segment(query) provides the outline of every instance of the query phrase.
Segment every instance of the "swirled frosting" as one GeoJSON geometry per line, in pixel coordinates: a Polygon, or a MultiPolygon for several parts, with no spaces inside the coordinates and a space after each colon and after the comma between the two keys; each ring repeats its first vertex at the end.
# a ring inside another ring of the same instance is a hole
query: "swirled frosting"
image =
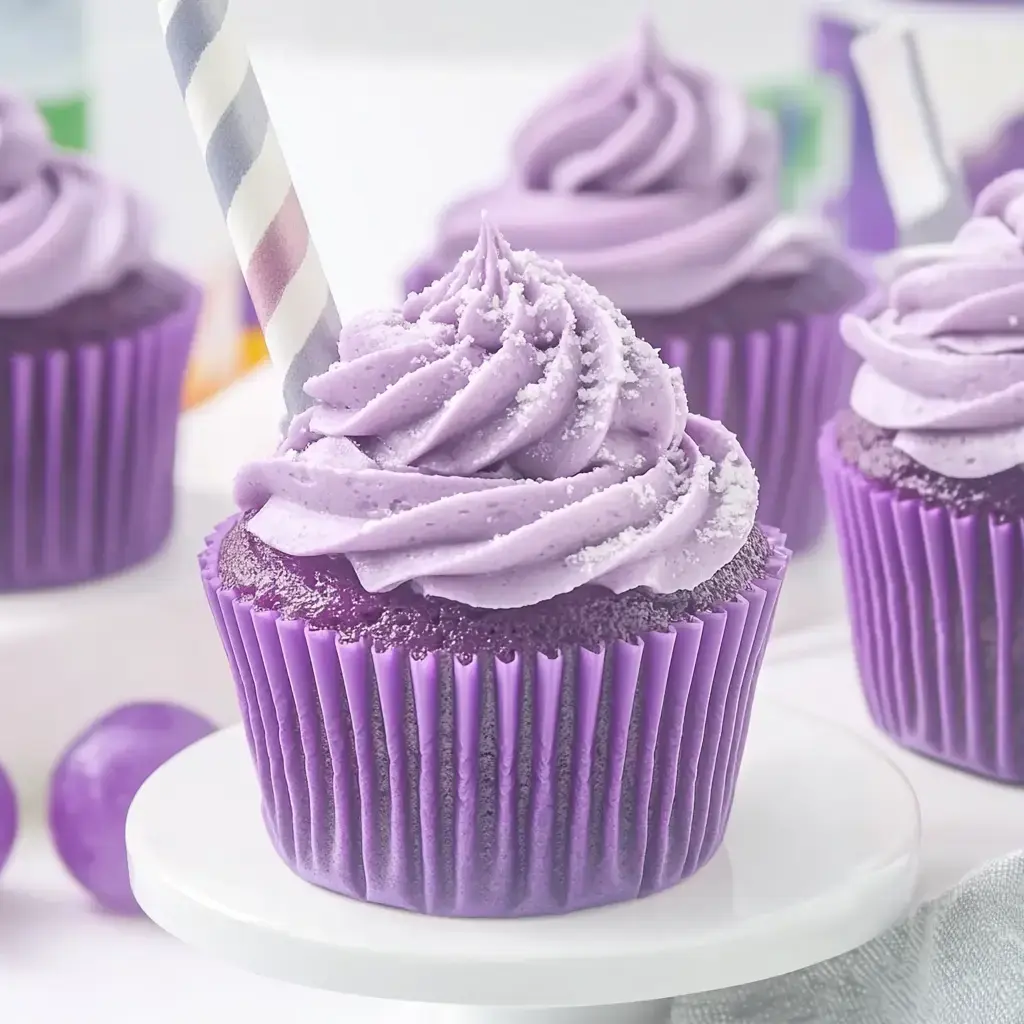
{"type": "Polygon", "coordinates": [[[957,479],[978,479],[1024,465],[1024,170],[999,178],[980,193],[973,216],[951,243],[906,249],[892,257],[881,302],[864,316],[847,316],[841,325],[846,342],[866,360],[856,379],[851,399],[852,410],[873,425],[896,432],[893,444],[926,468],[957,479]]]}
{"type": "Polygon", "coordinates": [[[0,317],[26,317],[51,311],[83,295],[102,292],[116,285],[126,274],[151,262],[151,225],[136,197],[98,172],[85,159],[59,150],[50,142],[46,124],[33,105],[0,92],[0,317]]]}
{"type": "Polygon", "coordinates": [[[441,217],[434,263],[449,267],[475,240],[481,209],[485,209],[511,243],[555,258],[632,314],[672,312],[690,308],[747,279],[786,276],[804,272],[825,252],[834,252],[834,243],[823,223],[779,214],[780,146],[772,118],[749,105],[739,92],[700,72],[672,63],[647,27],[637,47],[572,84],[531,116],[513,140],[511,176],[498,189],[472,195],[449,208],[441,217]]]}
{"type": "Polygon", "coordinates": [[[296,419],[277,457],[245,468],[237,479],[236,499],[243,510],[257,509],[247,527],[273,549],[292,556],[345,555],[366,591],[382,592],[407,583],[424,592],[481,608],[521,608],[593,583],[619,593],[639,587],[668,594],[698,586],[735,557],[753,528],[757,494],[755,474],[733,435],[718,423],[688,414],[682,381],[594,288],[533,253],[515,252],[486,221],[475,248],[464,255],[453,271],[393,312],[373,313],[350,322],[341,333],[338,363],[305,385],[316,404],[296,419]]]}

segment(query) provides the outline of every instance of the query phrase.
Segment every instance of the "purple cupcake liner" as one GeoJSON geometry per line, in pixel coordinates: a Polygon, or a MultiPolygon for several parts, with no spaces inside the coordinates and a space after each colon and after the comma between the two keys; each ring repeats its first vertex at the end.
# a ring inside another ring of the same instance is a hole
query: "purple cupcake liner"
{"type": "Polygon", "coordinates": [[[1007,521],[988,514],[960,514],[902,493],[866,476],[843,460],[831,425],[822,434],[819,451],[828,497],[836,522],[858,668],[870,714],[879,728],[904,747],[956,767],[1007,782],[1024,783],[1024,558],[1024,521],[1007,521]]]}
{"type": "Polygon", "coordinates": [[[557,657],[521,656],[507,663],[483,654],[467,664],[440,652],[416,660],[397,648],[374,652],[368,642],[342,643],[333,631],[311,629],[301,620],[287,620],[219,586],[216,568],[219,546],[234,519],[218,528],[200,559],[207,595],[232,669],[250,750],[258,775],[266,827],[281,858],[305,881],[362,900],[436,915],[470,917],[510,917],[561,913],[640,897],[672,886],[700,869],[719,848],[728,821],[757,678],[789,556],[779,535],[765,576],[723,607],[632,643],[617,643],[602,653],[570,648],[557,657]]]}
{"type": "Polygon", "coordinates": [[[190,287],[179,309],[154,326],[122,338],[53,347],[30,347],[0,352],[0,592],[69,585],[99,578],[146,560],[159,549],[169,533],[173,515],[173,469],[183,381],[199,312],[200,294],[190,287]]]}
{"type": "Polygon", "coordinates": [[[665,362],[682,370],[690,410],[723,422],[736,436],[756,470],[760,484],[758,518],[784,532],[789,549],[798,554],[811,548],[821,536],[827,516],[816,451],[817,438],[824,424],[847,402],[858,359],[839,337],[839,314],[808,316],[802,321],[790,320],[738,337],[723,333],[694,342],[667,331],[661,338],[645,328],[645,339],[658,349],[665,362]]]}

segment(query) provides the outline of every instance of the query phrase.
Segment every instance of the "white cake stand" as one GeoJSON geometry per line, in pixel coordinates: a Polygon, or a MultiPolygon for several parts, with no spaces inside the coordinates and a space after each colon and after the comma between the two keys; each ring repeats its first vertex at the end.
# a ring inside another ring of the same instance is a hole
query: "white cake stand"
{"type": "Polygon", "coordinates": [[[908,781],[883,755],[851,734],[763,699],[756,711],[729,829],[722,850],[699,875],[667,892],[640,901],[553,918],[484,921],[432,918],[348,900],[301,882],[278,860],[263,830],[257,787],[239,727],[216,734],[177,756],[147,781],[132,806],[126,828],[133,889],[143,909],[160,927],[192,946],[253,972],[298,984],[357,996],[450,1006],[446,1019],[525,1024],[614,1024],[666,1021],[670,997],[733,986],[790,972],[843,953],[873,938],[907,913],[914,895],[919,837],[919,807],[908,781]]]}

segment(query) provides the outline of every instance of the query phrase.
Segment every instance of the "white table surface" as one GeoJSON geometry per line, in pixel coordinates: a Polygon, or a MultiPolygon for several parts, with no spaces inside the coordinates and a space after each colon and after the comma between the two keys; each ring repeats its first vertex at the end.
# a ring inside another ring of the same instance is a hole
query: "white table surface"
{"type": "MultiPolygon", "coordinates": [[[[53,860],[41,835],[28,831],[0,880],[0,1020],[28,1024],[73,1020],[78,1024],[182,1024],[219,1024],[229,1016],[249,1021],[301,1019],[307,1024],[347,1019],[396,1019],[393,1008],[355,1002],[246,976],[204,960],[142,922],[127,922],[95,914],[53,860]]],[[[431,208],[444,196],[482,179],[501,154],[497,138],[508,126],[487,119],[469,126],[461,105],[455,119],[408,118],[406,136],[395,132],[396,119],[409,94],[385,96],[379,117],[366,91],[339,105],[339,116],[367,134],[362,151],[376,146],[373,164],[323,140],[320,131],[303,132],[294,116],[281,139],[304,168],[298,178],[344,313],[363,301],[379,303],[393,298],[392,280],[426,236],[431,208]],[[411,151],[429,142],[439,156],[432,171],[413,161],[423,176],[423,189],[409,187],[411,151]],[[440,186],[438,174],[451,174],[450,187],[440,186]],[[362,202],[371,191],[378,201],[362,202]]],[[[987,858],[1024,846],[1024,792],[977,780],[892,749],[893,759],[906,771],[922,800],[924,833],[922,895],[935,895],[987,858]]],[[[891,749],[872,729],[861,701],[842,623],[834,561],[825,555],[800,577],[808,593],[815,597],[796,618],[807,628],[776,638],[760,686],[799,707],[842,723],[891,749]]],[[[91,714],[128,695],[123,680],[112,691],[97,659],[81,658],[65,692],[56,687],[56,662],[39,669],[26,646],[23,662],[5,661],[7,694],[16,697],[15,713],[0,714],[0,760],[19,755],[37,782],[53,747],[59,747],[77,714],[83,726],[91,714]]],[[[206,490],[210,522],[229,508],[225,487],[239,461],[266,451],[273,441],[277,407],[265,375],[258,375],[183,421],[179,480],[194,493],[206,490]]],[[[183,627],[206,616],[193,558],[207,522],[187,520],[164,557],[134,577],[138,595],[153,594],[155,579],[174,590],[174,620],[183,627]]],[[[189,668],[188,658],[218,658],[211,629],[200,642],[161,656],[163,696],[192,702],[225,721],[232,717],[230,686],[220,666],[214,679],[189,668]]],[[[338,88],[338,81],[322,63],[299,71],[266,63],[271,105],[278,114],[338,88]],[[299,82],[294,88],[281,86],[287,76],[299,82]]],[[[46,597],[3,606],[2,619],[24,639],[46,619],[46,597]]],[[[428,111],[434,101],[459,104],[460,96],[450,77],[426,75],[418,96],[428,111]]],[[[511,76],[506,93],[528,107],[534,99],[527,82],[511,76]]],[[[152,696],[156,683],[140,670],[135,696],[152,696]]],[[[429,1021],[427,1010],[408,1009],[406,1020],[429,1021]]],[[[84,591],[75,602],[61,598],[64,611],[87,603],[84,591]]],[[[787,595],[800,588],[796,573],[787,584],[787,595]]]]}
{"type": "MultiPolygon", "coordinates": [[[[188,945],[237,966],[308,986],[381,998],[425,1000],[464,1006],[549,1007],[556,1011],[517,1024],[596,1024],[556,1009],[654,1002],[790,973],[857,947],[903,918],[915,897],[920,839],[919,804],[908,780],[883,754],[848,731],[760,696],[749,734],[727,834],[713,861],[690,880],[655,895],[577,914],[506,921],[464,921],[411,914],[335,896],[299,880],[276,855],[259,814],[259,789],[240,725],[199,742],[148,779],[130,807],[126,835],[134,892],[148,916],[188,945]]],[[[615,1024],[662,1024],[659,1007],[649,1005],[615,1024]]]]}

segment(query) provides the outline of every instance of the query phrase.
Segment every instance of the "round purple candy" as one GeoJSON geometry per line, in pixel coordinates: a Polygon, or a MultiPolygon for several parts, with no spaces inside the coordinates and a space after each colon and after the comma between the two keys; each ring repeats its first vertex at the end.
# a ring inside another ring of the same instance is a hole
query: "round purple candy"
{"type": "Polygon", "coordinates": [[[126,813],[135,795],[148,776],[177,753],[215,730],[213,723],[186,708],[166,703],[140,703],[124,705],[102,717],[71,743],[55,767],[50,784],[49,819],[56,850],[73,877],[104,907],[116,913],[131,914],[140,912],[130,887],[125,836],[126,813]]]}
{"type": "Polygon", "coordinates": [[[18,816],[16,795],[10,779],[4,770],[0,767],[0,871],[3,868],[12,850],[17,830],[18,816]]]}

